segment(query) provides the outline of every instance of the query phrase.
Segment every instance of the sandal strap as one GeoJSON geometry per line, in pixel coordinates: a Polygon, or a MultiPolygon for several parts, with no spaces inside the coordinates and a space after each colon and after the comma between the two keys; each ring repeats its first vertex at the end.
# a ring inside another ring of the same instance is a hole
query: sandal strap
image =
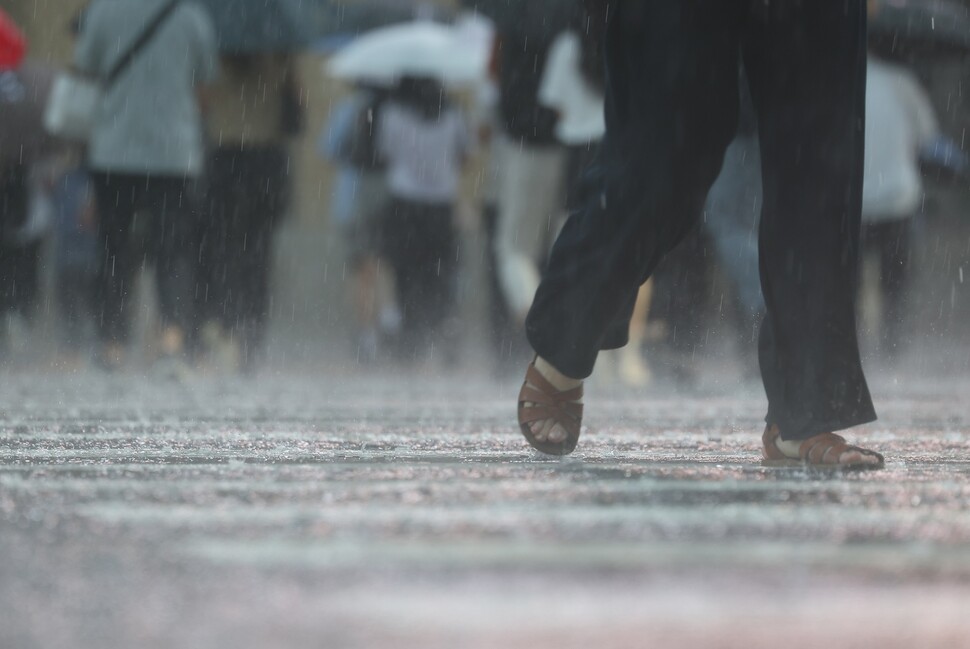
{"type": "Polygon", "coordinates": [[[576,403],[579,397],[573,399],[567,397],[572,396],[567,393],[561,393],[557,395],[552,395],[538,390],[525,384],[520,392],[519,400],[523,402],[528,402],[556,407],[567,407],[571,405],[580,406],[583,404],[576,403]]]}
{"type": "MultiPolygon", "coordinates": [[[[527,417],[533,417],[538,410],[544,413],[554,413],[556,418],[564,416],[570,417],[581,421],[583,412],[583,405],[570,402],[558,404],[540,404],[521,407],[523,414],[528,413],[527,417]]],[[[532,421],[551,418],[552,414],[538,417],[532,421]]],[[[520,402],[530,402],[528,397],[520,397],[520,402]]]]}
{"type": "Polygon", "coordinates": [[[776,443],[780,435],[780,429],[775,425],[767,425],[762,437],[763,447],[763,458],[770,461],[788,460],[789,458],[781,452],[776,443]]]}
{"type": "Polygon", "coordinates": [[[572,435],[579,433],[583,414],[583,404],[577,402],[583,397],[583,386],[561,391],[556,388],[531,364],[526,372],[526,381],[523,385],[519,394],[518,420],[521,426],[549,419],[554,420],[572,435]]]}
{"type": "Polygon", "coordinates": [[[799,457],[810,464],[837,464],[842,454],[851,449],[844,438],[833,433],[821,433],[805,440],[799,448],[799,457]],[[834,452],[835,456],[834,460],[827,462],[827,457],[834,452]]]}
{"type": "Polygon", "coordinates": [[[570,432],[579,430],[581,426],[581,419],[569,416],[564,417],[560,411],[554,409],[542,408],[530,408],[520,413],[519,420],[519,424],[529,424],[540,421],[552,419],[562,426],[570,432]]]}
{"type": "Polygon", "coordinates": [[[563,391],[559,390],[548,381],[538,370],[532,363],[527,369],[526,378],[526,382],[531,384],[541,392],[557,401],[577,401],[583,397],[583,385],[581,384],[575,388],[563,391]]]}

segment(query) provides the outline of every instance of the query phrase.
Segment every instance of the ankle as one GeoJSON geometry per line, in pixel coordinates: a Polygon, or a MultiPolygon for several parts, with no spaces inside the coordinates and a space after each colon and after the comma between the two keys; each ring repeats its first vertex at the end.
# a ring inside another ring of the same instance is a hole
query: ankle
{"type": "Polygon", "coordinates": [[[560,390],[570,389],[582,384],[582,380],[566,376],[544,359],[540,357],[537,357],[534,364],[539,373],[544,377],[555,387],[560,390]]]}
{"type": "Polygon", "coordinates": [[[779,451],[784,455],[791,458],[798,458],[802,442],[799,440],[783,440],[780,438],[776,438],[775,444],[779,451]]]}

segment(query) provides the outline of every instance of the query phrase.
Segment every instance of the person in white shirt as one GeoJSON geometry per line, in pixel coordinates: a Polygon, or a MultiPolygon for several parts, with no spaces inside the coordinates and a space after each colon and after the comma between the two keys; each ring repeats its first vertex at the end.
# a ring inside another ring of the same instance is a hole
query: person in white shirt
{"type": "Polygon", "coordinates": [[[445,343],[446,353],[454,351],[447,331],[453,308],[458,255],[458,245],[454,216],[462,170],[471,145],[465,119],[460,109],[449,101],[442,86],[434,79],[423,77],[404,77],[395,95],[385,106],[379,118],[377,149],[386,166],[389,204],[380,227],[380,249],[393,269],[401,317],[401,360],[416,360],[434,352],[436,341],[445,343]]]}
{"type": "Polygon", "coordinates": [[[919,211],[924,196],[919,166],[920,153],[939,137],[938,123],[928,96],[914,76],[901,66],[890,63],[870,54],[867,66],[866,109],[866,142],[862,213],[863,217],[862,244],[865,255],[873,255],[878,259],[881,309],[880,320],[880,350],[885,357],[893,358],[903,350],[904,297],[909,275],[913,218],[919,211]]]}

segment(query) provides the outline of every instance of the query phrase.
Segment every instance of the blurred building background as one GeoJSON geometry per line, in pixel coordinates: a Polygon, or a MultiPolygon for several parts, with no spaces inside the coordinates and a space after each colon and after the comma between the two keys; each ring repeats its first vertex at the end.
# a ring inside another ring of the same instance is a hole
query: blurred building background
{"type": "MultiPolygon", "coordinates": [[[[330,226],[328,213],[334,175],[332,165],[321,159],[316,142],[333,106],[346,96],[348,89],[344,83],[328,78],[324,72],[325,54],[308,51],[297,57],[300,80],[307,93],[306,127],[292,145],[294,195],[289,214],[278,236],[273,291],[273,311],[271,320],[270,353],[278,356],[277,361],[293,362],[310,357],[315,361],[334,358],[346,361],[348,341],[346,337],[348,304],[344,283],[348,274],[339,247],[343,242],[330,226]],[[327,352],[331,342],[336,346],[333,357],[327,352]]],[[[30,56],[62,65],[70,64],[73,46],[68,25],[89,0],[5,0],[5,9],[24,29],[30,41],[30,56]]],[[[417,14],[423,6],[457,7],[457,2],[446,0],[423,2],[404,0],[399,4],[413,6],[417,14]]],[[[474,256],[470,256],[464,274],[466,284],[477,282],[480,275],[474,256]]],[[[473,300],[465,312],[470,321],[480,321],[484,302],[473,300]]],[[[468,197],[473,201],[478,185],[476,179],[481,160],[468,175],[468,197]]],[[[356,0],[347,0],[339,4],[353,5],[356,0]]],[[[473,241],[470,245],[482,246],[481,242],[473,241]]],[[[151,292],[141,291],[141,297],[151,292]]]]}
{"type": "MultiPolygon", "coordinates": [[[[299,71],[308,94],[306,130],[294,143],[295,200],[278,240],[274,286],[271,352],[291,358],[320,357],[306,351],[325,351],[329,340],[339,338],[338,355],[344,353],[344,324],[347,307],[343,284],[347,274],[338,252],[341,243],[329,227],[328,210],[332,181],[332,168],[319,157],[315,141],[333,105],[347,92],[345,85],[327,78],[323,72],[324,54],[310,52],[299,55],[299,71]]],[[[970,185],[967,181],[927,177],[927,200],[921,218],[912,292],[912,322],[927,342],[927,367],[967,368],[966,345],[970,343],[970,185]],[[959,355],[951,351],[954,342],[961,344],[959,355]]],[[[65,65],[70,60],[72,44],[67,25],[86,0],[5,0],[4,7],[27,31],[31,56],[65,65]]],[[[965,89],[970,78],[970,63],[956,61],[919,64],[915,70],[930,92],[945,132],[967,151],[970,125],[970,97],[965,89]]],[[[477,252],[466,256],[463,314],[468,323],[466,337],[472,342],[485,322],[483,292],[473,289],[484,281],[480,268],[484,237],[475,231],[465,233],[468,249],[477,252]]],[[[476,204],[482,160],[477,160],[467,179],[467,203],[476,204]]],[[[710,282],[708,313],[717,319],[719,279],[714,271],[706,281],[710,282]]],[[[432,4],[456,8],[460,3],[456,1],[438,0],[432,4]]]]}

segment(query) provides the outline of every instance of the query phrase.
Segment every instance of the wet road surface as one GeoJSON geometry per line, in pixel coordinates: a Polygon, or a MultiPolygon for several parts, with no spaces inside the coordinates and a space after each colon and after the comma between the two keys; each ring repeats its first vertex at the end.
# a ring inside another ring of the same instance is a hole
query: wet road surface
{"type": "Polygon", "coordinates": [[[852,436],[886,453],[886,471],[848,476],[761,467],[758,444],[765,401],[757,386],[725,386],[689,397],[663,390],[609,397],[593,386],[581,449],[567,460],[545,459],[523,446],[514,423],[515,382],[424,377],[410,380],[361,374],[267,374],[253,380],[198,378],[179,383],[90,372],[67,377],[43,373],[0,376],[0,646],[4,649],[146,647],[321,648],[580,647],[970,647],[970,379],[875,384],[881,420],[852,436]]]}

